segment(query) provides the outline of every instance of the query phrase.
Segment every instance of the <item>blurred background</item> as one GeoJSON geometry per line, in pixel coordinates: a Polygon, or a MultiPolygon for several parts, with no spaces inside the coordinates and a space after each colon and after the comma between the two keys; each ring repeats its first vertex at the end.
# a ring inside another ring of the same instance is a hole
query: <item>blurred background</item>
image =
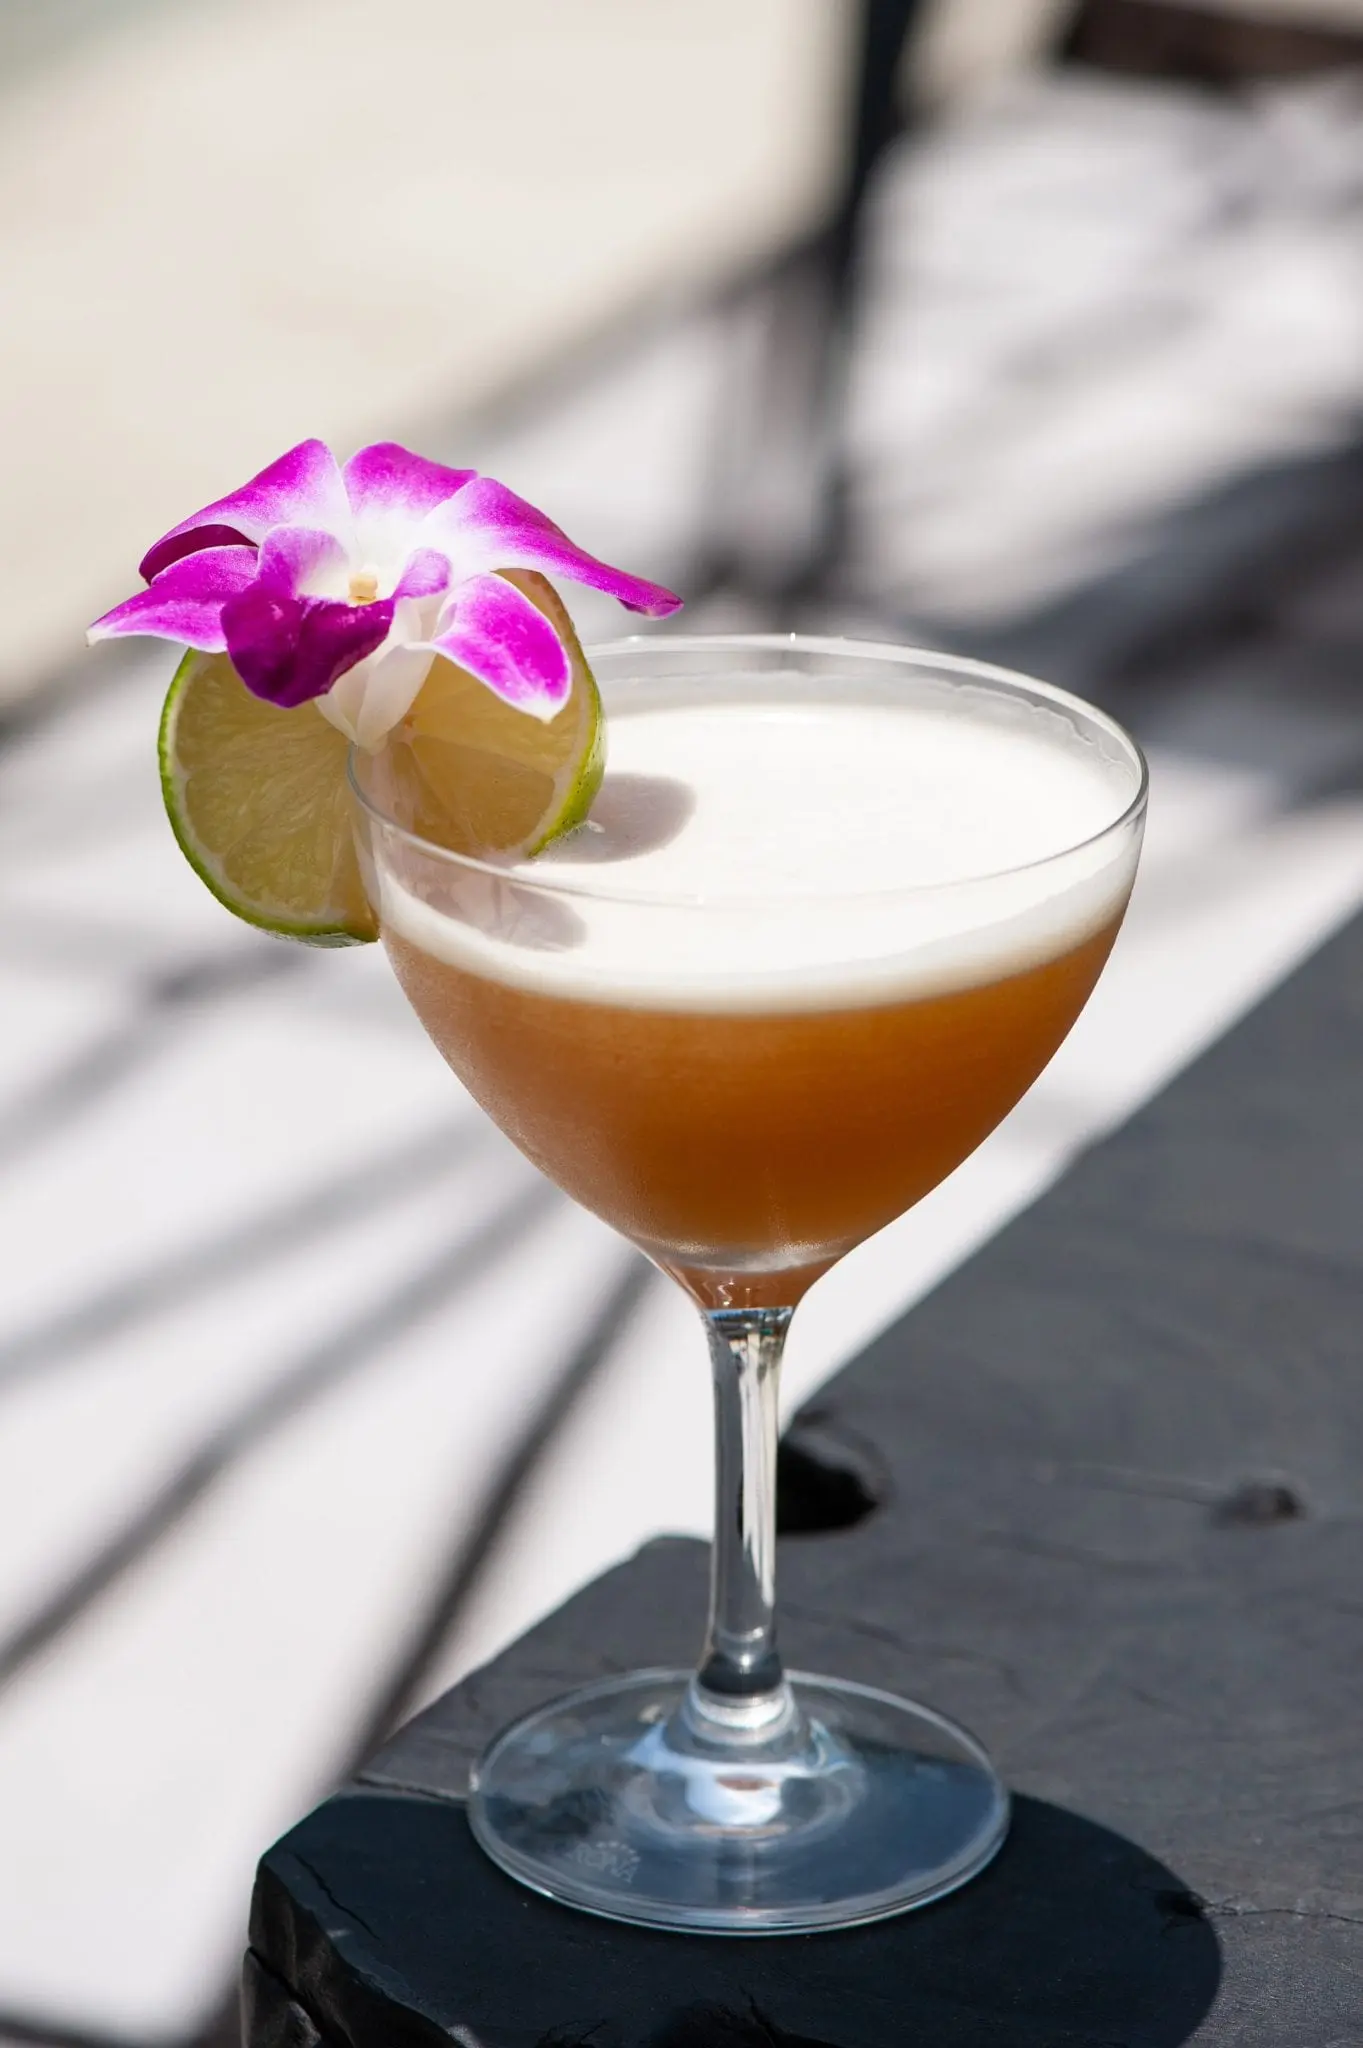
{"type": "MultiPolygon", "coordinates": [[[[440,1066],[374,955],[291,950],[232,924],[182,865],[160,811],[152,735],[171,657],[155,644],[83,652],[84,623],[127,592],[148,541],[309,433],[349,448],[385,436],[506,480],[593,550],[687,594],[686,626],[812,627],[941,644],[1034,669],[1102,701],[1136,728],[1155,768],[1149,852],[1126,933],[1091,1010],[1033,1095],[936,1196],[821,1282],[794,1327],[788,1409],[1198,1052],[1363,899],[1363,0],[548,0],[0,0],[0,510],[6,597],[0,673],[0,2040],[106,2047],[227,2042],[254,1857],[394,1723],[650,1534],[708,1526],[708,1382],[691,1312],[604,1230],[541,1187],[440,1066]]],[[[586,634],[624,623],[572,593],[586,634]]]]}

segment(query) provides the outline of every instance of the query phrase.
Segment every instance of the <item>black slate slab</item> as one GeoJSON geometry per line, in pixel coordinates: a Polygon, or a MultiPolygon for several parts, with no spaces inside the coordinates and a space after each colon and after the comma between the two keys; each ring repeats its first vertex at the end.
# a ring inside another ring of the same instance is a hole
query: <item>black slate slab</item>
{"type": "Polygon", "coordinates": [[[1363,923],[1358,923],[828,1387],[799,1428],[798,1525],[818,1523],[821,1470],[835,1520],[873,1492],[881,1505],[842,1533],[800,1535],[782,1547],[784,1637],[790,1661],[909,1691],[962,1718],[986,1740],[1019,1796],[1016,1828],[1000,1861],[969,1889],[924,1912],[845,1935],[734,1942],[660,1935],[603,1924],[535,1899],[486,1864],[469,1840],[459,1799],[470,1758],[500,1723],[559,1688],[638,1663],[684,1661],[697,1645],[705,1587],[701,1546],[664,1542],[607,1576],[403,1731],[350,1786],[289,1834],[262,1862],[252,1923],[252,2048],[459,2042],[466,2048],[737,2048],[1177,2048],[1345,2048],[1363,2042],[1363,1045],[1363,923]]]}

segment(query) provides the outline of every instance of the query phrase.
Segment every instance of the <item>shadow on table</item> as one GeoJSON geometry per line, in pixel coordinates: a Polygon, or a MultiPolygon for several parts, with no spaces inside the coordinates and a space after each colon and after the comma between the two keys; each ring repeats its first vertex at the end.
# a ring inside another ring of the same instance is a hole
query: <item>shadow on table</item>
{"type": "Polygon", "coordinates": [[[274,2048],[304,2031],[312,2041],[427,2039],[430,2022],[478,2048],[1083,2048],[1181,2048],[1209,2009],[1220,1979],[1220,1946],[1199,1902],[1177,1875],[1124,1837],[1051,1804],[1019,1798],[1008,1844],[985,1876],[935,1907],[846,1933],[748,1942],[613,1928],[529,1896],[481,1859],[457,1801],[364,1792],[330,1801],[268,1855],[257,1894],[252,1936],[258,1956],[247,2037],[253,2048],[274,2048]]]}
{"type": "MultiPolygon", "coordinates": [[[[1053,1805],[1018,1799],[1009,1843],[989,1876],[936,1908],[840,1939],[861,1949],[819,1974],[856,1984],[862,2000],[882,1999],[907,2048],[1116,2048],[1177,2048],[1191,2038],[1214,1999],[1220,1976],[1220,1947],[1198,1899],[1163,1865],[1121,1836],[1053,1805]]],[[[681,2011],[646,2036],[641,2048],[861,2048],[865,2024],[821,2034],[789,2031],[770,2016],[759,1998],[742,2010],[710,2003],[681,2011]]]]}

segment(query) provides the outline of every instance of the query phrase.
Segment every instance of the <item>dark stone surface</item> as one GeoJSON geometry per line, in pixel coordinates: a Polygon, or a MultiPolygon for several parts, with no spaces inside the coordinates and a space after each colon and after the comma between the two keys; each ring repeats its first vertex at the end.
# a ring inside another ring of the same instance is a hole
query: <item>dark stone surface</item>
{"type": "Polygon", "coordinates": [[[924,2042],[939,2048],[1000,2038],[1027,2048],[1096,2041],[1176,2048],[1207,2009],[1218,1979],[1217,1938],[1177,1877],[1129,1841],[1053,1805],[1020,1799],[1010,1842],[986,1882],[961,1893],[957,1904],[846,1934],[741,1943],[608,1928],[580,1914],[539,1902],[485,1866],[455,1802],[362,1789],[331,1801],[271,1857],[259,1891],[257,1940],[278,1937],[275,1967],[306,2009],[323,2010],[358,2048],[396,2048],[440,2038],[431,2025],[461,2020],[483,2048],[527,2048],[556,2037],[601,2048],[637,2048],[699,2005],[744,2014],[754,2004],[782,2033],[830,2045],[924,2042]],[[342,2008],[333,2004],[338,1955],[350,1981],[342,2008]],[[337,1872],[345,1872],[348,1904],[339,1915],[332,1890],[337,1872]],[[461,1903],[474,1899],[479,1913],[461,1926],[461,1903]]]}
{"type": "Polygon", "coordinates": [[[287,1987],[261,1964],[255,1955],[248,1951],[243,1970],[241,1993],[242,2037],[256,2048],[320,2048],[323,2038],[311,2017],[292,1996],[287,1987]]]}
{"type": "Polygon", "coordinates": [[[704,1594],[701,1547],[659,1543],[593,1587],[398,1735],[350,1788],[292,1831],[263,1861],[251,1934],[272,1999],[256,1997],[252,2048],[305,2041],[304,2023],[356,2048],[455,2040],[470,2048],[681,2048],[685,2041],[896,2048],[1350,2048],[1363,2039],[1363,1385],[1363,925],[1359,922],[827,1388],[801,1430],[793,1526],[809,1531],[782,1546],[784,1640],[789,1659],[913,1693],[964,1719],[989,1745],[1020,1798],[1013,1838],[993,1870],[940,1906],[862,1931],[771,1941],[714,1941],[615,1928],[535,1899],[482,1861],[458,1801],[470,1757],[504,1720],[570,1684],[636,1664],[685,1660],[697,1645],[704,1594]]]}

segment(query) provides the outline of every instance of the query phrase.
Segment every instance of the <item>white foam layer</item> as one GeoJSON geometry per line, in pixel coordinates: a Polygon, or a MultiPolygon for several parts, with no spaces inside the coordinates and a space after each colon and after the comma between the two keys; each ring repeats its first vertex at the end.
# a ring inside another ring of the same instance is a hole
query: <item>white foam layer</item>
{"type": "Polygon", "coordinates": [[[1099,749],[1056,714],[961,691],[958,703],[686,701],[612,714],[608,779],[584,830],[504,880],[428,860],[379,862],[380,912],[384,925],[450,965],[554,995],[656,1008],[798,1009],[888,1001],[988,981],[1058,955],[1115,917],[1130,887],[1138,847],[1134,833],[1103,835],[1135,796],[1134,768],[1114,749],[1099,749]]]}

